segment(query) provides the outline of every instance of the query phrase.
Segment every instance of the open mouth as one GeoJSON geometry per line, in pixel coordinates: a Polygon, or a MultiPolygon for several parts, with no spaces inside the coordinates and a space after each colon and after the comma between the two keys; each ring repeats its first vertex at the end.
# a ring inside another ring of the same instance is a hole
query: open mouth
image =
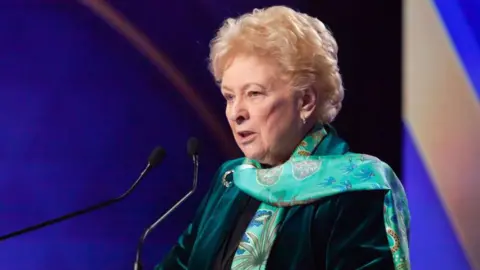
{"type": "Polygon", "coordinates": [[[253,135],[256,133],[249,131],[242,131],[237,133],[242,142],[245,142],[253,138],[253,135]]]}

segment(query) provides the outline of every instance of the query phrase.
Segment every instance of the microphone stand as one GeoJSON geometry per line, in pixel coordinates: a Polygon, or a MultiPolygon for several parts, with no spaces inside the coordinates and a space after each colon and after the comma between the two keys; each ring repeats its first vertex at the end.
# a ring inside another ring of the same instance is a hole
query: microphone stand
{"type": "Polygon", "coordinates": [[[137,179],[128,190],[121,195],[117,197],[83,209],[64,215],[60,217],[56,218],[31,226],[25,228],[2,236],[0,236],[0,242],[16,236],[33,231],[40,229],[47,226],[52,225],[71,218],[77,216],[99,209],[110,205],[119,201],[123,199],[127,196],[135,189],[139,182],[143,179],[147,172],[149,172],[153,167],[151,162],[149,162],[146,167],[141,173],[137,179]]]}
{"type": "Polygon", "coordinates": [[[134,265],[134,270],[143,270],[141,259],[142,249],[146,238],[152,230],[156,228],[161,222],[175,210],[188,198],[194,193],[197,187],[198,177],[199,158],[197,154],[194,154],[193,157],[194,170],[193,181],[192,189],[174,205],[156,221],[149,227],[145,230],[139,241],[137,248],[136,255],[136,259],[134,265]]]}

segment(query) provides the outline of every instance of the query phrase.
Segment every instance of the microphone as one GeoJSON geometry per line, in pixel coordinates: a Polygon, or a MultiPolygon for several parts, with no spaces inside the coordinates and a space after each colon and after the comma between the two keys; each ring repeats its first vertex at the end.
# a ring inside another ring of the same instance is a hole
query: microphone
{"type": "Polygon", "coordinates": [[[192,137],[188,140],[187,147],[187,151],[190,156],[192,156],[194,168],[192,189],[183,197],[175,204],[164,214],[144,231],[139,241],[136,252],[136,257],[134,265],[134,270],[142,270],[142,264],[141,259],[142,249],[146,238],[152,230],[156,228],[161,222],[175,210],[189,197],[195,192],[197,187],[198,178],[199,156],[200,144],[197,138],[192,137]]]}
{"type": "Polygon", "coordinates": [[[110,205],[116,202],[120,201],[130,194],[149,171],[161,163],[166,154],[165,150],[161,147],[156,147],[152,152],[149,157],[148,162],[145,168],[137,179],[129,189],[120,196],[77,211],[44,222],[1,236],[0,237],[0,241],[1,241],[33,231],[40,229],[44,227],[58,223],[77,216],[91,212],[110,205]]]}

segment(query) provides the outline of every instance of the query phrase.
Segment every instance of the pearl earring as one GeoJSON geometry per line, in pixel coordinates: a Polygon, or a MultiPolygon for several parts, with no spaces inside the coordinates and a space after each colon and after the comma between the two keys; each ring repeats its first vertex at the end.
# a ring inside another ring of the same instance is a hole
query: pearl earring
{"type": "Polygon", "coordinates": [[[306,120],[304,116],[301,116],[302,121],[304,125],[306,124],[306,120]]]}

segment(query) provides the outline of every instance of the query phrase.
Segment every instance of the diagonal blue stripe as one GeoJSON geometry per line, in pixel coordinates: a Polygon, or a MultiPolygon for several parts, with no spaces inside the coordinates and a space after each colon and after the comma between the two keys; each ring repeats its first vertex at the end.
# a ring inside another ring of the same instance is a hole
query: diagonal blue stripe
{"type": "Polygon", "coordinates": [[[471,269],[461,246],[458,241],[449,219],[437,194],[409,133],[406,127],[404,129],[404,145],[403,162],[404,170],[403,174],[411,212],[410,251],[412,269],[447,269],[464,270],[471,269]]]}
{"type": "Polygon", "coordinates": [[[460,59],[461,59],[464,69],[472,84],[478,99],[480,96],[480,2],[477,0],[434,0],[436,6],[442,18],[445,27],[448,31],[450,37],[460,59]]]}

